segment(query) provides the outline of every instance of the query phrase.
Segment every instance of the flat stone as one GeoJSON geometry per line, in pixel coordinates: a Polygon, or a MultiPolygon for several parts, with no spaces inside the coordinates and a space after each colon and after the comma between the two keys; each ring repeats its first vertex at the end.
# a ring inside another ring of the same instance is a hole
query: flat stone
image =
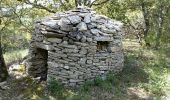
{"type": "Polygon", "coordinates": [[[65,18],[61,18],[59,22],[58,21],[58,25],[59,25],[61,30],[66,31],[72,31],[73,24],[72,26],[71,23],[69,19],[65,18]]]}
{"type": "Polygon", "coordinates": [[[58,25],[62,26],[65,25],[70,25],[71,24],[70,20],[64,17],[60,19],[58,23],[58,25]]]}
{"type": "Polygon", "coordinates": [[[68,32],[73,30],[73,25],[62,25],[60,29],[64,31],[67,31],[68,32]]]}
{"type": "Polygon", "coordinates": [[[87,26],[86,23],[82,22],[80,22],[77,26],[78,30],[81,31],[86,31],[87,30],[87,26]]]}
{"type": "Polygon", "coordinates": [[[92,64],[92,60],[87,60],[87,64],[92,64]]]}
{"type": "Polygon", "coordinates": [[[44,40],[43,39],[43,44],[50,45],[51,45],[51,42],[44,40]]]}
{"type": "Polygon", "coordinates": [[[82,48],[79,53],[82,54],[87,54],[87,49],[83,48],[82,48]]]}
{"type": "Polygon", "coordinates": [[[88,43],[89,42],[92,42],[93,41],[92,38],[87,38],[88,43]]]}
{"type": "Polygon", "coordinates": [[[97,36],[99,37],[95,37],[94,40],[99,41],[113,41],[113,37],[105,36],[97,36]]]}
{"type": "Polygon", "coordinates": [[[54,52],[56,53],[48,51],[48,54],[49,56],[58,58],[59,57],[63,57],[63,58],[68,56],[65,54],[63,54],[59,52],[54,52]]]}
{"type": "Polygon", "coordinates": [[[105,71],[105,70],[109,70],[109,67],[107,66],[98,66],[100,70],[105,71]]]}
{"type": "Polygon", "coordinates": [[[53,67],[59,67],[59,65],[57,63],[53,62],[47,62],[48,66],[53,67]]]}
{"type": "Polygon", "coordinates": [[[76,49],[66,49],[68,48],[64,49],[63,48],[62,52],[69,53],[77,53],[79,51],[76,49]]]}
{"type": "Polygon", "coordinates": [[[72,83],[81,82],[85,80],[78,80],[70,79],[69,81],[72,83]]]}
{"type": "Polygon", "coordinates": [[[76,37],[77,40],[80,40],[81,38],[80,34],[79,36],[78,34],[76,37]]]}
{"type": "Polygon", "coordinates": [[[64,69],[68,69],[66,70],[70,69],[69,66],[64,66],[64,69]]]}
{"type": "Polygon", "coordinates": [[[86,23],[90,23],[91,21],[91,15],[89,14],[85,16],[84,19],[85,24],[86,23]]]}
{"type": "Polygon", "coordinates": [[[65,33],[53,32],[41,31],[42,33],[43,34],[47,37],[51,37],[60,38],[66,36],[66,34],[65,33]]]}
{"type": "Polygon", "coordinates": [[[95,35],[95,36],[99,36],[99,32],[100,33],[102,32],[98,29],[91,29],[91,33],[95,35]]]}
{"type": "Polygon", "coordinates": [[[54,50],[54,47],[52,45],[48,45],[41,43],[37,43],[36,41],[36,46],[42,49],[48,50],[51,51],[49,50],[54,50]]]}
{"type": "Polygon", "coordinates": [[[84,57],[86,56],[78,53],[73,53],[71,54],[67,54],[68,56],[77,57],[84,57]]]}
{"type": "Polygon", "coordinates": [[[77,45],[82,46],[84,47],[89,45],[88,44],[79,42],[73,42],[77,45]]]}
{"type": "Polygon", "coordinates": [[[79,64],[80,63],[81,64],[85,64],[86,62],[86,58],[80,58],[79,64]]]}
{"type": "Polygon", "coordinates": [[[61,39],[57,38],[47,38],[47,41],[55,43],[61,43],[63,41],[61,39]]]}
{"type": "Polygon", "coordinates": [[[99,73],[104,74],[106,72],[104,71],[99,71],[99,73]]]}
{"type": "Polygon", "coordinates": [[[70,45],[62,44],[57,45],[63,47],[67,48],[76,49],[78,47],[75,45],[70,45]]]}
{"type": "Polygon", "coordinates": [[[54,20],[50,20],[46,21],[43,21],[42,24],[52,28],[55,29],[59,29],[61,27],[58,25],[58,21],[54,20]]]}
{"type": "Polygon", "coordinates": [[[86,42],[86,36],[83,35],[81,39],[81,42],[84,42],[82,43],[86,42]]]}
{"type": "Polygon", "coordinates": [[[77,24],[81,22],[81,17],[80,17],[76,15],[71,15],[73,16],[69,16],[68,18],[72,24],[77,24]]]}
{"type": "Polygon", "coordinates": [[[109,29],[104,26],[101,28],[101,31],[105,33],[112,34],[116,33],[116,30],[114,29],[109,29]]]}

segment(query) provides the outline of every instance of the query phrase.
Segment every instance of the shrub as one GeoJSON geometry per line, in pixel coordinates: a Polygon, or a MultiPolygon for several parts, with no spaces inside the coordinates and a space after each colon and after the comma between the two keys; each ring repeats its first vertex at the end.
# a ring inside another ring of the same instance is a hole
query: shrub
{"type": "Polygon", "coordinates": [[[53,78],[50,78],[49,83],[47,87],[48,88],[49,94],[57,98],[62,99],[64,98],[64,93],[63,95],[64,91],[64,88],[62,84],[53,78]]]}

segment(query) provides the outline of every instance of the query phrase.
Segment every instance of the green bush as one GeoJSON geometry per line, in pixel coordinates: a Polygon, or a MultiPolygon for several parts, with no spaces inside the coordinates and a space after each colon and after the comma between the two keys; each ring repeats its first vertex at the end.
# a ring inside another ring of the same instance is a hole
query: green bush
{"type": "Polygon", "coordinates": [[[49,94],[57,98],[62,99],[64,98],[64,90],[65,92],[63,85],[55,79],[54,78],[50,78],[49,83],[47,87],[48,88],[49,94]]]}

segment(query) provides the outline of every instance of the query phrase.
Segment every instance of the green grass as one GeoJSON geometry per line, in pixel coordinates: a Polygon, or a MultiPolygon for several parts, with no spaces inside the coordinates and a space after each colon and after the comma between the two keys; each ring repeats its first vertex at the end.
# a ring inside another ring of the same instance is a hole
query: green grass
{"type": "MultiPolygon", "coordinates": [[[[43,91],[40,96],[38,92],[34,92],[33,96],[31,97],[37,100],[93,100],[125,100],[129,99],[130,100],[139,100],[143,99],[156,100],[161,100],[163,96],[169,93],[170,89],[170,67],[170,63],[168,59],[170,59],[170,54],[169,56],[170,48],[170,47],[163,48],[159,50],[155,50],[151,48],[147,49],[140,46],[134,41],[125,41],[123,42],[124,46],[124,51],[125,59],[124,68],[121,73],[114,74],[110,72],[107,76],[105,81],[98,77],[93,81],[87,81],[84,85],[77,89],[67,89],[63,87],[60,83],[52,79],[47,88],[48,89],[47,94],[43,94],[42,95],[43,91]]],[[[14,59],[10,57],[10,53],[6,54],[6,58],[4,58],[8,61],[12,61],[14,59]],[[7,60],[7,58],[11,58],[11,60],[7,60]]],[[[23,51],[20,51],[20,54],[26,54],[27,50],[23,51]]],[[[13,54],[15,58],[15,54],[14,51],[12,54],[13,54]]],[[[19,56],[19,58],[25,57],[23,56],[19,56]]],[[[44,90],[46,89],[41,89],[44,90]]]]}
{"type": "Polygon", "coordinates": [[[13,62],[17,62],[22,60],[28,53],[28,49],[23,49],[25,50],[20,50],[8,52],[4,54],[4,58],[7,65],[13,62]]]}
{"type": "Polygon", "coordinates": [[[124,42],[125,60],[125,65],[123,71],[115,75],[111,74],[113,73],[108,74],[106,80],[102,80],[102,79],[98,77],[93,81],[87,81],[80,89],[76,90],[69,90],[72,91],[74,95],[72,96],[68,96],[68,94],[65,98],[65,100],[89,100],[93,99],[98,100],[100,97],[100,100],[123,100],[132,99],[136,100],[145,99],[154,99],[159,100],[165,95],[168,90],[170,90],[169,86],[170,82],[169,81],[168,82],[166,77],[168,76],[170,77],[169,69],[170,69],[167,65],[167,60],[165,60],[169,57],[170,59],[170,56],[167,56],[167,49],[165,50],[161,49],[161,50],[148,49],[141,47],[136,43],[133,41],[126,41],[124,42]],[[67,97],[72,97],[68,99],[67,97]]]}

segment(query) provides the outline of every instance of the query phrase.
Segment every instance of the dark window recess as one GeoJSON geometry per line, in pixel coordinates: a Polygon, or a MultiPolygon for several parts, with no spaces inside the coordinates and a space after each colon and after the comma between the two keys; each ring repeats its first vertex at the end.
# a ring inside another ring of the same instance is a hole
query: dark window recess
{"type": "Polygon", "coordinates": [[[97,41],[97,51],[100,52],[107,52],[108,50],[109,42],[107,41],[97,41]]]}

